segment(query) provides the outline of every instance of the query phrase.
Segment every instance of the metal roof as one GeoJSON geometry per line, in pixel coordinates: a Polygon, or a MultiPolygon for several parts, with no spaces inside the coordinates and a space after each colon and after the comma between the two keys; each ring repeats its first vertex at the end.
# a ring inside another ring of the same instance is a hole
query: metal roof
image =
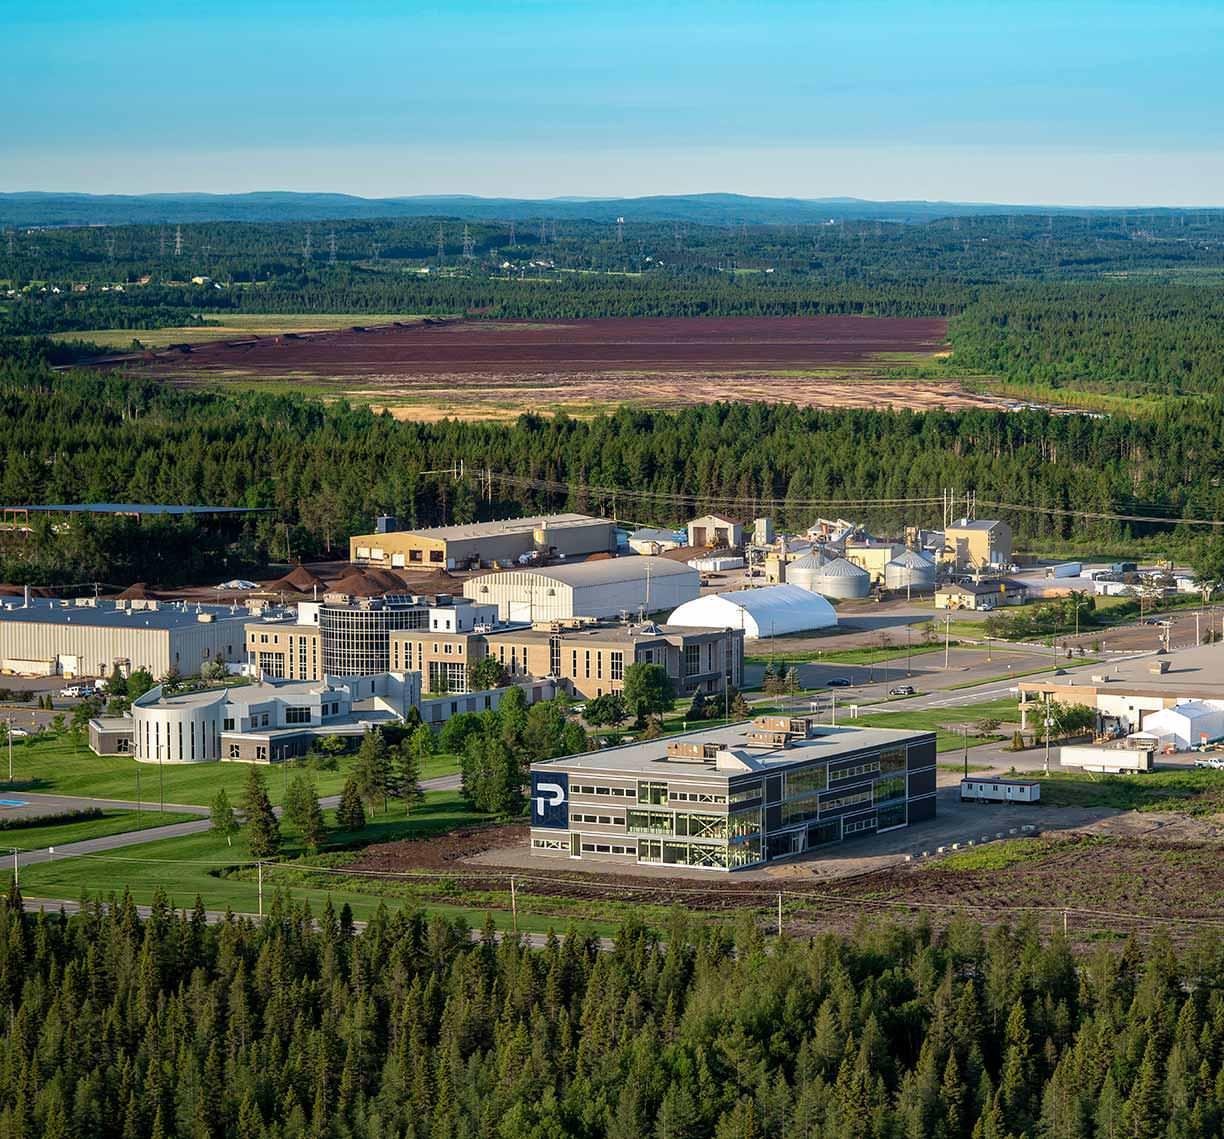
{"type": "Polygon", "coordinates": [[[352,536],[357,540],[386,540],[395,535],[411,534],[415,536],[443,540],[465,540],[528,533],[539,527],[554,529],[576,528],[602,524],[610,527],[615,524],[609,520],[577,513],[561,513],[552,515],[532,516],[496,521],[478,522],[404,531],[358,535],[352,536]]]}
{"type": "Polygon", "coordinates": [[[8,506],[4,510],[26,511],[32,513],[83,513],[106,514],[137,514],[177,516],[266,512],[272,508],[259,508],[228,506],[156,504],[142,503],[81,503],[75,504],[26,505],[8,506]]]}
{"type": "Polygon", "coordinates": [[[253,616],[246,607],[233,611],[228,606],[206,605],[181,605],[162,602],[155,608],[118,608],[112,601],[86,604],[65,603],[52,599],[31,599],[28,606],[10,601],[0,608],[0,622],[36,624],[74,625],[90,627],[123,628],[184,629],[198,625],[198,615],[209,614],[215,622],[234,621],[246,623],[253,616]]]}
{"type": "Polygon", "coordinates": [[[532,770],[546,770],[559,765],[571,771],[619,773],[665,779],[692,777],[705,781],[713,779],[728,781],[746,772],[716,769],[713,764],[672,759],[667,756],[667,744],[678,741],[720,744],[731,750],[745,750],[757,768],[778,770],[800,763],[838,759],[865,749],[934,739],[933,732],[866,727],[819,726],[817,736],[807,739],[795,739],[789,748],[766,749],[748,746],[748,733],[752,726],[750,721],[721,727],[677,734],[658,739],[533,763],[532,770]]]}
{"type": "Polygon", "coordinates": [[[468,583],[499,581],[517,575],[529,574],[543,577],[572,586],[587,586],[645,579],[648,573],[652,579],[684,575],[697,579],[699,575],[696,570],[681,562],[657,556],[627,556],[546,567],[529,567],[481,575],[468,579],[468,583]]]}
{"type": "Polygon", "coordinates": [[[821,565],[819,572],[816,576],[817,580],[828,578],[856,578],[869,576],[867,571],[844,558],[834,558],[821,565]]]}

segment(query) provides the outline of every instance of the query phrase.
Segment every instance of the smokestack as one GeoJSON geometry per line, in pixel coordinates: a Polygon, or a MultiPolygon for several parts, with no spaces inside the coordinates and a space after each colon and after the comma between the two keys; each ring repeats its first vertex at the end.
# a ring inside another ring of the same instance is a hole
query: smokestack
{"type": "Polygon", "coordinates": [[[23,607],[28,608],[30,604],[30,587],[27,583],[23,589],[23,607]]]}

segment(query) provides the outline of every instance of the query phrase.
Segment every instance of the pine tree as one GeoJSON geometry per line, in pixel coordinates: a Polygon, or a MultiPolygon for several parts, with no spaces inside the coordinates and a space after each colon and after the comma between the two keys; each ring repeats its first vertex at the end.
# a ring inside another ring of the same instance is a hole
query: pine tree
{"type": "Polygon", "coordinates": [[[254,859],[264,859],[276,857],[281,847],[281,832],[268,795],[264,777],[255,765],[248,766],[242,803],[242,807],[248,831],[250,852],[254,859]]]}
{"type": "Polygon", "coordinates": [[[317,851],[325,836],[325,824],[316,789],[312,780],[305,773],[299,773],[291,780],[286,790],[284,810],[286,818],[301,834],[304,842],[311,851],[317,851]]]}
{"type": "Polygon", "coordinates": [[[352,779],[355,783],[368,812],[372,813],[381,801],[385,811],[391,780],[391,767],[388,745],[381,730],[376,727],[365,733],[358,751],[352,773],[352,779]]]}
{"type": "Polygon", "coordinates": [[[433,732],[427,727],[421,726],[408,739],[402,742],[398,749],[399,761],[395,779],[397,793],[404,803],[405,815],[410,814],[414,808],[424,802],[425,794],[421,786],[421,766],[424,756],[432,754],[433,732]],[[426,738],[420,739],[422,732],[426,738]]]}
{"type": "Polygon", "coordinates": [[[366,817],[361,795],[354,779],[350,778],[344,784],[336,812],[336,821],[339,829],[346,832],[361,831],[366,825],[366,817]]]}
{"type": "Polygon", "coordinates": [[[239,825],[233,808],[226,791],[222,787],[213,800],[210,807],[211,831],[216,834],[225,838],[228,845],[232,845],[232,839],[239,829],[239,825]]]}

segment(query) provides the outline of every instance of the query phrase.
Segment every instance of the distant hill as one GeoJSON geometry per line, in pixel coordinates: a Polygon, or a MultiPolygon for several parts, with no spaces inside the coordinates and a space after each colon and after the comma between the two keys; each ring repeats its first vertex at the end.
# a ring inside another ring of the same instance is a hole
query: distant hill
{"type": "Polygon", "coordinates": [[[771,198],[719,193],[629,198],[573,198],[537,199],[491,198],[460,195],[370,198],[341,194],[276,191],[221,195],[190,193],[152,194],[139,196],[33,192],[0,193],[0,226],[100,225],[220,221],[294,221],[429,216],[463,217],[475,220],[547,218],[561,220],[679,221],[713,225],[817,223],[831,219],[861,219],[915,223],[950,216],[1122,212],[1106,209],[924,201],[872,201],[853,198],[771,198]]]}

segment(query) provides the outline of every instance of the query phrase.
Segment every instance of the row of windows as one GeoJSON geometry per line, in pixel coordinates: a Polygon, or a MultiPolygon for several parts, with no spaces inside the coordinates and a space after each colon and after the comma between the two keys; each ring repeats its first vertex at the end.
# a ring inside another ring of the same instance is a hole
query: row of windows
{"type": "Polygon", "coordinates": [[[840,781],[859,776],[874,774],[880,771],[880,763],[879,758],[865,761],[853,766],[830,770],[829,775],[829,782],[840,781]]]}
{"type": "Polygon", "coordinates": [[[564,850],[568,847],[568,841],[561,839],[539,838],[535,838],[531,841],[534,849],[557,850],[559,851],[564,850]]]}
{"type": "Polygon", "coordinates": [[[303,706],[290,706],[285,709],[285,720],[286,724],[309,724],[311,721],[311,708],[303,706]]]}
{"type": "Polygon", "coordinates": [[[714,804],[727,804],[727,795],[708,792],[696,792],[670,791],[669,798],[673,801],[714,804]]]}
{"type": "Polygon", "coordinates": [[[609,815],[599,815],[580,813],[571,813],[570,818],[571,822],[605,825],[625,825],[625,819],[618,819],[609,815]]]}
{"type": "Polygon", "coordinates": [[[864,818],[848,821],[844,823],[843,835],[847,836],[856,833],[876,828],[876,821],[875,817],[869,816],[864,818]]]}
{"type": "Polygon", "coordinates": [[[592,842],[583,841],[581,845],[582,853],[608,853],[621,855],[634,853],[635,848],[623,845],[592,842]]]}
{"type": "Polygon", "coordinates": [[[824,790],[827,785],[827,770],[825,766],[784,773],[784,799],[796,798],[824,790]]]}
{"type": "Polygon", "coordinates": [[[741,845],[730,847],[648,839],[641,840],[637,846],[638,862],[669,865],[684,865],[705,868],[735,868],[761,862],[760,843],[759,837],[741,845]]]}
{"type": "Polygon", "coordinates": [[[636,793],[633,789],[628,788],[593,785],[575,785],[570,788],[572,794],[625,797],[630,798],[635,797],[636,793]]]}
{"type": "Polygon", "coordinates": [[[820,805],[821,813],[828,813],[838,810],[871,803],[873,797],[871,789],[851,793],[828,799],[823,800],[820,805]]]}
{"type": "Polygon", "coordinates": [[[728,803],[733,804],[749,801],[755,799],[760,798],[762,793],[761,784],[759,781],[748,785],[739,787],[731,791],[728,797],[728,803]]]}

